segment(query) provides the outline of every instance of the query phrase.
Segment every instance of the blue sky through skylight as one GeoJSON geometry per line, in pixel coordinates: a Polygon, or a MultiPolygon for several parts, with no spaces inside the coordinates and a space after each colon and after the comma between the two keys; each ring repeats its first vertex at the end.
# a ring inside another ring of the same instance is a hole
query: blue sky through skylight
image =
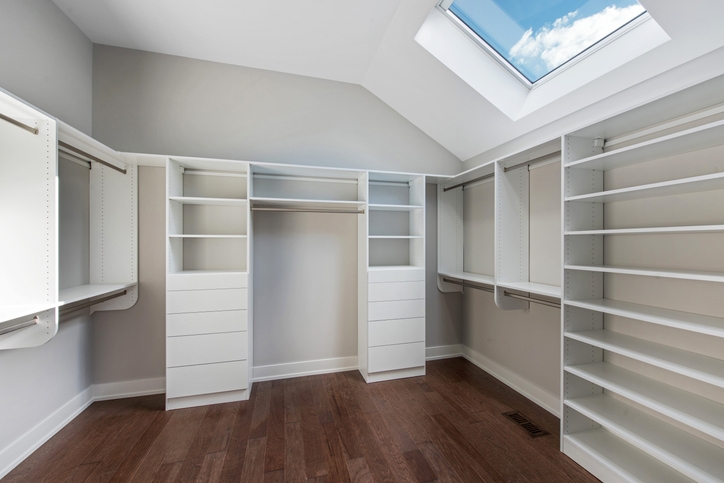
{"type": "Polygon", "coordinates": [[[642,14],[646,11],[636,0],[538,0],[534,2],[528,0],[455,0],[448,9],[503,57],[531,82],[536,81],[642,14]]]}

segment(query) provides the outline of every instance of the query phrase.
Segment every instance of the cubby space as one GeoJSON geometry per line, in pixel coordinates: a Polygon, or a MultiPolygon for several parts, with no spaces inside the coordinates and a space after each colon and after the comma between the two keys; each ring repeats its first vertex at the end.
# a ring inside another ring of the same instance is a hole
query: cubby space
{"type": "Polygon", "coordinates": [[[392,266],[409,266],[424,267],[424,240],[421,238],[410,239],[398,238],[374,238],[370,237],[369,244],[369,267],[392,266]]]}

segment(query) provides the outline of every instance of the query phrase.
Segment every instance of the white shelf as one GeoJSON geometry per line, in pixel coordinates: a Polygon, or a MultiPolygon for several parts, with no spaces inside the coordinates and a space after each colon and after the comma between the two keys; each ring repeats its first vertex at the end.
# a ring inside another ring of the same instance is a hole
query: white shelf
{"type": "Polygon", "coordinates": [[[608,299],[590,299],[588,300],[568,300],[564,303],[570,306],[593,310],[607,314],[620,316],[628,318],[703,334],[719,337],[724,337],[724,318],[714,317],[625,302],[608,299]]]}
{"type": "Polygon", "coordinates": [[[27,317],[31,317],[47,310],[54,309],[56,305],[53,303],[42,303],[40,304],[6,306],[0,307],[0,323],[22,318],[27,317]]]}
{"type": "Polygon", "coordinates": [[[718,173],[700,176],[631,187],[607,191],[598,192],[568,197],[564,198],[566,202],[576,201],[600,203],[605,203],[625,201],[647,198],[683,194],[713,190],[724,189],[724,173],[718,173]]]}
{"type": "Polygon", "coordinates": [[[532,282],[498,282],[497,285],[501,287],[511,289],[554,298],[561,298],[561,287],[551,285],[532,282]]]}
{"type": "Polygon", "coordinates": [[[679,132],[623,148],[569,163],[565,167],[572,168],[580,168],[604,171],[632,165],[685,153],[724,144],[724,120],[723,120],[679,132]]]}
{"type": "Polygon", "coordinates": [[[192,275],[201,274],[199,275],[208,274],[247,274],[247,271],[233,270],[182,270],[184,271],[173,272],[169,272],[169,275],[192,275]]]}
{"type": "Polygon", "coordinates": [[[137,283],[121,283],[119,284],[91,284],[73,287],[65,289],[59,291],[59,300],[58,305],[61,306],[95,298],[110,294],[115,292],[135,286],[137,283]]]}
{"type": "Polygon", "coordinates": [[[179,197],[173,196],[168,198],[169,200],[183,204],[192,205],[204,205],[227,206],[243,206],[247,203],[246,199],[221,198],[199,197],[179,197]]]}
{"type": "Polygon", "coordinates": [[[439,275],[446,277],[453,278],[465,281],[490,285],[495,286],[495,281],[493,276],[480,274],[469,272],[462,272],[446,271],[444,272],[438,272],[438,276],[439,275]]]}
{"type": "Polygon", "coordinates": [[[243,239],[247,238],[247,235],[213,235],[191,234],[170,234],[169,237],[172,238],[185,238],[208,239],[243,239]]]}
{"type": "Polygon", "coordinates": [[[573,374],[662,414],[724,442],[724,405],[688,392],[605,362],[597,362],[588,364],[565,367],[566,372],[573,374]]]}
{"type": "Polygon", "coordinates": [[[698,481],[724,481],[724,450],[684,431],[665,424],[660,420],[611,397],[603,394],[565,401],[566,405],[595,421],[612,433],[654,457],[659,459],[685,475],[698,481]]]}
{"type": "Polygon", "coordinates": [[[368,204],[369,211],[412,211],[420,209],[424,209],[422,205],[405,205],[383,204],[368,204]]]}
{"type": "Polygon", "coordinates": [[[252,207],[273,207],[271,208],[287,207],[305,209],[316,209],[320,210],[329,209],[348,209],[353,210],[365,206],[365,201],[349,201],[327,200],[301,199],[270,198],[253,197],[249,199],[252,203],[252,207]]]}
{"type": "Polygon", "coordinates": [[[367,271],[389,271],[410,270],[420,270],[425,268],[421,266],[409,265],[379,265],[377,266],[369,266],[367,271]]]}
{"type": "Polygon", "coordinates": [[[390,236],[378,235],[371,235],[367,237],[370,239],[420,239],[425,238],[422,236],[398,236],[394,235],[390,236]]]}
{"type": "Polygon", "coordinates": [[[592,230],[574,231],[567,231],[563,233],[567,236],[600,235],[620,235],[643,234],[685,234],[708,233],[719,233],[724,232],[724,225],[703,225],[699,226],[685,226],[663,227],[641,228],[617,229],[592,230]]]}
{"type": "Polygon", "coordinates": [[[724,360],[710,357],[614,332],[606,330],[593,330],[595,331],[566,332],[564,337],[575,340],[615,353],[707,383],[724,388],[724,360]]]}
{"type": "Polygon", "coordinates": [[[579,448],[587,453],[610,471],[615,473],[624,481],[629,481],[639,483],[660,482],[673,483],[691,483],[690,479],[635,447],[629,444],[602,428],[598,428],[564,436],[564,445],[568,450],[570,446],[579,448]]]}
{"type": "Polygon", "coordinates": [[[613,266],[608,265],[596,266],[566,265],[563,267],[568,270],[588,271],[632,275],[669,278],[689,280],[716,282],[724,282],[724,273],[700,271],[690,271],[666,269],[658,269],[636,268],[613,266]]]}

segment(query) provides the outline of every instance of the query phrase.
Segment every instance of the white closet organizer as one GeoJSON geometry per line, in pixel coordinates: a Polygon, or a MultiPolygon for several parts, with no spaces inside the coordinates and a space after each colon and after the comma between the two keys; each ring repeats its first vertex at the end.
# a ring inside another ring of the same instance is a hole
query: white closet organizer
{"type": "Polygon", "coordinates": [[[723,121],[703,118],[693,127],[684,119],[647,130],[655,113],[672,111],[666,107],[687,105],[672,97],[563,137],[563,227],[562,400],[561,450],[603,481],[724,481],[724,362],[719,351],[707,347],[724,347],[724,321],[716,301],[696,296],[700,293],[721,293],[724,271],[716,256],[697,257],[697,246],[724,230],[724,214],[711,208],[711,190],[724,190],[722,173],[702,174],[711,171],[711,162],[718,163],[724,151],[723,121]],[[651,226],[631,226],[627,213],[640,211],[651,226]],[[638,257],[620,247],[644,247],[638,257]],[[609,181],[629,186],[608,190],[609,181]],[[672,133],[670,127],[679,124],[679,130],[672,133]],[[676,207],[685,207],[678,218],[676,207]],[[701,220],[701,224],[691,225],[692,219],[701,220]],[[617,204],[625,200],[636,205],[617,204]],[[645,237],[647,245],[637,245],[645,237]]]}
{"type": "Polygon", "coordinates": [[[358,232],[359,261],[358,340],[359,370],[368,383],[425,374],[425,177],[418,175],[370,172],[360,187],[360,199],[368,200],[368,215],[360,218],[358,232]]]}
{"type": "Polygon", "coordinates": [[[0,204],[3,208],[3,235],[0,239],[3,254],[0,303],[0,349],[30,348],[46,343],[57,333],[59,315],[89,308],[93,311],[130,308],[137,301],[137,235],[136,212],[137,208],[136,167],[126,164],[122,156],[76,130],[5,93],[0,91],[0,204]],[[90,179],[90,284],[58,290],[58,212],[59,208],[57,175],[59,154],[92,168],[90,179]]]}
{"type": "Polygon", "coordinates": [[[252,330],[250,280],[250,224],[248,196],[249,190],[248,163],[231,161],[174,157],[167,160],[167,308],[166,331],[167,336],[166,407],[172,409],[248,399],[251,388],[252,330]]]}

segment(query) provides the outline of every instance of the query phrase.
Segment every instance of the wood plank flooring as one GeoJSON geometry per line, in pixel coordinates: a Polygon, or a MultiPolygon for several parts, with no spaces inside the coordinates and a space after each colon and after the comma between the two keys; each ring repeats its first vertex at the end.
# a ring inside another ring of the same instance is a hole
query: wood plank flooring
{"type": "Polygon", "coordinates": [[[165,412],[163,395],[95,403],[11,472],[2,482],[317,482],[545,482],[578,483],[597,480],[559,451],[558,419],[465,360],[461,358],[427,362],[427,376],[367,385],[357,371],[268,382],[255,383],[249,401],[165,412]],[[552,434],[534,439],[501,414],[514,408],[552,434]]]}

